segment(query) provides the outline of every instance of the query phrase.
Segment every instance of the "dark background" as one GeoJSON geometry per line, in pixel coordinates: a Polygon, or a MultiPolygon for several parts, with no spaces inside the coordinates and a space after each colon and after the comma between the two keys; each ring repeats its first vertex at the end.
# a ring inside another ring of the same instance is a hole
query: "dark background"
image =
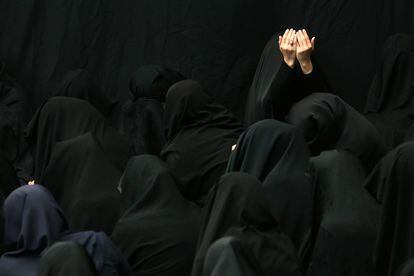
{"type": "Polygon", "coordinates": [[[368,89],[378,62],[378,53],[385,38],[393,33],[414,31],[414,2],[410,0],[204,0],[0,0],[0,59],[5,60],[8,70],[24,88],[34,106],[39,104],[52,93],[62,77],[67,71],[78,68],[87,68],[109,94],[124,100],[128,95],[128,81],[132,72],[141,65],[155,63],[169,66],[202,83],[211,95],[240,115],[244,96],[250,85],[261,51],[272,34],[290,27],[306,27],[312,35],[317,36],[317,49],[315,57],[334,92],[359,109],[363,107],[368,89]]]}

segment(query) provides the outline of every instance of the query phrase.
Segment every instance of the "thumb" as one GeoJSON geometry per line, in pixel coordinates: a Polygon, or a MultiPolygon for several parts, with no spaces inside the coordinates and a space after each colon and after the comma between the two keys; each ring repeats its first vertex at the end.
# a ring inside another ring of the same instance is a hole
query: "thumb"
{"type": "Polygon", "coordinates": [[[312,37],[311,42],[312,48],[314,51],[315,47],[315,42],[316,38],[314,37],[312,37]]]}
{"type": "Polygon", "coordinates": [[[279,46],[280,45],[282,40],[282,36],[279,36],[278,39],[279,46]]]}

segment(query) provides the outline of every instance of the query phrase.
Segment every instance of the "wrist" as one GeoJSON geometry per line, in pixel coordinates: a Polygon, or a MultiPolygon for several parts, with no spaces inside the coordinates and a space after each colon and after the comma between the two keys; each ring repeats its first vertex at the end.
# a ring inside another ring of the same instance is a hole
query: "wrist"
{"type": "Polygon", "coordinates": [[[291,60],[293,59],[284,58],[284,62],[291,68],[293,69],[295,64],[295,59],[291,60]]]}
{"type": "Polygon", "coordinates": [[[303,74],[307,75],[311,73],[312,73],[313,69],[313,65],[311,60],[304,60],[306,61],[301,61],[299,62],[300,64],[301,69],[303,73],[303,74]]]}

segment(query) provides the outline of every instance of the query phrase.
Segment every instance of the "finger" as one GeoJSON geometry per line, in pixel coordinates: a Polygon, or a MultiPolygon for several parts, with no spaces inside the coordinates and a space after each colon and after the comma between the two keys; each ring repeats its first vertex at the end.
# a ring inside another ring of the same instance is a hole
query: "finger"
{"type": "Polygon", "coordinates": [[[315,48],[315,42],[316,38],[314,37],[312,37],[311,43],[313,51],[315,48]]]}
{"type": "Polygon", "coordinates": [[[303,34],[301,30],[299,31],[298,32],[298,36],[297,34],[298,38],[298,41],[299,47],[303,47],[304,46],[303,41],[303,34]]]}
{"type": "Polygon", "coordinates": [[[296,42],[298,45],[298,47],[302,47],[301,44],[302,46],[302,42],[300,40],[300,30],[296,32],[296,42]]]}
{"type": "Polygon", "coordinates": [[[295,47],[300,47],[299,40],[298,42],[299,36],[298,32],[296,32],[295,39],[294,38],[294,43],[295,47]]]}
{"type": "Polygon", "coordinates": [[[286,42],[284,42],[288,45],[290,45],[290,39],[291,33],[291,29],[289,29],[286,35],[286,42]]]}
{"type": "Polygon", "coordinates": [[[295,34],[296,34],[295,30],[291,29],[290,33],[289,42],[291,46],[294,44],[295,34]]]}
{"type": "Polygon", "coordinates": [[[311,47],[312,46],[309,38],[308,34],[305,29],[303,30],[304,38],[305,42],[307,47],[311,47]]]}
{"type": "Polygon", "coordinates": [[[295,36],[292,30],[290,30],[289,35],[289,45],[293,45],[292,44],[293,39],[295,36]]]}
{"type": "Polygon", "coordinates": [[[303,48],[304,48],[308,47],[305,33],[302,31],[302,37],[301,35],[302,44],[303,48]]]}
{"type": "Polygon", "coordinates": [[[305,33],[302,31],[301,34],[302,47],[304,48],[308,47],[305,33]]]}
{"type": "Polygon", "coordinates": [[[279,35],[278,38],[278,43],[280,47],[282,40],[282,36],[279,35]]]}
{"type": "Polygon", "coordinates": [[[298,46],[297,37],[297,32],[295,32],[293,40],[293,45],[291,45],[295,48],[299,47],[298,46]]]}
{"type": "Polygon", "coordinates": [[[282,44],[286,44],[287,34],[288,36],[289,29],[287,29],[284,34],[282,38],[282,44]]]}

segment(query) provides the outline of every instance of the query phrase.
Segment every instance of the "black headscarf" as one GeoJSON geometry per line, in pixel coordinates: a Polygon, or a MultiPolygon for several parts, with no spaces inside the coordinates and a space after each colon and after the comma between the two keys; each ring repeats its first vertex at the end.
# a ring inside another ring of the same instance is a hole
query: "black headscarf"
{"type": "Polygon", "coordinates": [[[309,153],[302,135],[295,127],[273,120],[264,120],[250,126],[240,137],[229,161],[227,172],[236,171],[248,173],[258,178],[264,186],[271,211],[274,216],[280,224],[281,228],[293,241],[302,260],[306,257],[312,244],[311,237],[312,232],[314,187],[309,178],[309,153]]]}
{"type": "Polygon", "coordinates": [[[286,117],[287,122],[296,126],[302,130],[313,155],[318,156],[322,151],[336,149],[347,150],[362,161],[367,170],[372,169],[378,161],[386,152],[386,148],[380,135],[376,129],[366,118],[336,95],[325,93],[316,93],[307,97],[293,106],[286,117]]]}
{"type": "Polygon", "coordinates": [[[131,158],[119,186],[122,193],[122,205],[123,215],[115,227],[112,238],[127,258],[133,270],[136,275],[189,275],[194,258],[200,223],[200,210],[196,205],[187,201],[178,190],[176,182],[164,163],[156,157],[148,155],[131,158]]]}
{"type": "Polygon", "coordinates": [[[138,70],[134,72],[130,80],[130,91],[132,95],[132,100],[134,101],[140,98],[151,99],[155,99],[161,102],[165,102],[165,97],[169,87],[175,83],[184,79],[184,76],[178,72],[165,67],[160,66],[156,65],[148,65],[146,66],[141,66],[138,70]]]}
{"type": "Polygon", "coordinates": [[[365,111],[368,113],[374,113],[398,110],[405,110],[414,115],[414,111],[411,110],[414,104],[413,100],[414,96],[414,36],[407,34],[397,34],[388,38],[384,43],[381,54],[381,61],[379,69],[373,80],[368,96],[365,111]]]}
{"type": "Polygon", "coordinates": [[[44,252],[40,261],[40,266],[38,276],[98,276],[95,266],[82,246],[73,242],[60,242],[55,244],[44,252]]]}
{"type": "Polygon", "coordinates": [[[369,91],[365,108],[365,112],[368,117],[380,131],[389,146],[393,148],[403,142],[404,137],[408,128],[414,123],[414,36],[406,34],[397,34],[390,37],[385,41],[381,54],[381,61],[380,66],[374,78],[369,91]]]}
{"type": "MultiPolygon", "coordinates": [[[[118,275],[117,271],[122,272],[128,272],[128,268],[122,256],[105,234],[90,231],[86,232],[70,233],[65,219],[63,213],[51,194],[46,188],[40,185],[25,185],[12,192],[6,200],[4,204],[4,214],[5,222],[4,241],[6,248],[6,252],[0,259],[0,271],[6,275],[15,276],[37,276],[40,257],[42,251],[57,241],[73,241],[83,246],[91,257],[100,275],[110,276],[114,276],[118,275]]],[[[127,273],[124,275],[131,275],[127,273]]]]}
{"type": "Polygon", "coordinates": [[[217,182],[220,176],[224,173],[231,150],[232,145],[234,145],[242,131],[241,125],[227,109],[221,105],[216,103],[206,94],[198,83],[192,80],[186,80],[177,83],[170,88],[167,94],[165,109],[165,128],[168,141],[162,152],[162,157],[177,176],[184,194],[191,200],[201,200],[217,182]]]}
{"type": "Polygon", "coordinates": [[[26,138],[31,146],[35,162],[34,176],[37,183],[41,183],[44,171],[48,165],[53,148],[56,143],[79,136],[88,132],[92,133],[104,151],[111,159],[118,168],[122,171],[128,159],[128,144],[119,136],[117,132],[108,125],[104,117],[92,106],[88,102],[78,99],[63,97],[54,97],[47,100],[37,111],[34,117],[26,129],[26,138]]]}
{"type": "Polygon", "coordinates": [[[111,159],[102,148],[91,133],[87,133],[78,137],[60,142],[55,145],[52,152],[48,166],[45,171],[42,184],[50,190],[62,208],[68,220],[70,228],[74,231],[83,231],[88,230],[103,231],[108,234],[111,234],[114,226],[119,217],[119,213],[120,195],[117,189],[118,182],[122,175],[122,171],[116,167],[111,159]]]}
{"type": "Polygon", "coordinates": [[[124,104],[123,111],[122,120],[119,125],[122,133],[127,137],[132,140],[133,151],[134,155],[149,154],[159,155],[162,148],[165,144],[165,136],[163,122],[163,107],[162,103],[165,101],[165,97],[170,86],[179,81],[185,79],[182,75],[170,69],[154,65],[144,66],[137,70],[132,76],[130,82],[130,86],[131,100],[124,104]]]}
{"type": "Polygon", "coordinates": [[[270,212],[262,186],[256,178],[242,173],[231,173],[223,176],[211,192],[205,210],[205,215],[202,229],[199,241],[199,247],[194,264],[193,269],[192,276],[197,276],[202,275],[206,255],[208,250],[213,243],[223,237],[234,237],[241,242],[241,250],[247,255],[249,260],[257,275],[301,275],[299,261],[293,245],[287,236],[281,233],[278,223],[270,212]]]}
{"type": "Polygon", "coordinates": [[[60,86],[54,96],[62,96],[76,98],[84,100],[88,102],[98,110],[106,117],[110,116],[111,112],[112,112],[116,102],[110,99],[108,95],[104,93],[102,89],[96,83],[88,71],[83,69],[77,69],[69,72],[64,76],[60,86]]]}
{"type": "Polygon", "coordinates": [[[328,91],[327,85],[315,62],[313,62],[313,71],[307,75],[303,74],[298,64],[292,69],[284,62],[283,57],[280,51],[278,41],[278,34],[271,37],[264,49],[260,60],[257,66],[256,72],[247,98],[244,122],[245,127],[264,119],[272,119],[283,120],[290,107],[295,103],[310,94],[316,92],[328,91]]]}
{"type": "Polygon", "coordinates": [[[375,200],[365,189],[363,185],[366,175],[364,168],[359,160],[346,151],[329,151],[311,159],[314,171],[314,179],[317,189],[317,195],[315,199],[317,203],[316,213],[317,235],[307,275],[312,276],[324,276],[335,275],[339,276],[358,275],[376,275],[372,259],[379,220],[379,206],[375,200]]]}
{"type": "Polygon", "coordinates": [[[380,223],[378,233],[375,249],[374,260],[378,275],[394,275],[399,267],[410,258],[414,256],[414,243],[412,241],[414,237],[413,203],[414,189],[413,163],[414,161],[414,142],[410,142],[402,145],[392,151],[380,161],[366,182],[366,187],[374,196],[381,205],[380,223]]]}

